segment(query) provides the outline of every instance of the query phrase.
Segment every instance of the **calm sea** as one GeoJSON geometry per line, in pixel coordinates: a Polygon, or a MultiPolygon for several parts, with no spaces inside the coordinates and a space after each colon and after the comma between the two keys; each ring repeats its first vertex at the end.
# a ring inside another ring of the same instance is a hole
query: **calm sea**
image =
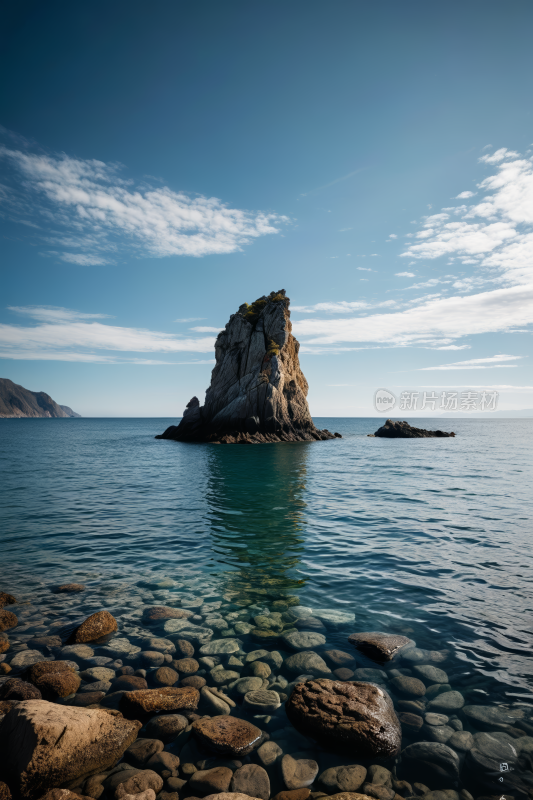
{"type": "MultiPolygon", "coordinates": [[[[51,585],[79,581],[95,591],[89,602],[82,594],[68,609],[71,617],[105,607],[118,616],[127,611],[139,585],[155,585],[154,601],[169,601],[165,578],[194,590],[209,585],[270,601],[290,592],[305,606],[355,612],[355,624],[328,632],[328,645],[347,649],[347,635],[354,631],[406,632],[422,649],[452,651],[446,668],[452,688],[461,690],[468,703],[501,704],[528,702],[533,698],[533,565],[532,552],[533,420],[461,419],[450,422],[457,435],[455,439],[389,440],[366,437],[382,423],[374,419],[319,419],[315,424],[343,434],[341,441],[253,446],[192,445],[153,439],[175,419],[136,419],[0,420],[2,590],[44,601],[51,585]]],[[[408,420],[417,426],[441,428],[442,420],[408,420]]]]}

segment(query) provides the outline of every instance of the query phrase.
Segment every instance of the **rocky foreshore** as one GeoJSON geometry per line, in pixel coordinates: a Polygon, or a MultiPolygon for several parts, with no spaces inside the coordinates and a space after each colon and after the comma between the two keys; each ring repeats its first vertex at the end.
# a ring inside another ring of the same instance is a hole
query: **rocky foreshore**
{"type": "Polygon", "coordinates": [[[533,710],[530,704],[482,705],[478,681],[470,687],[450,650],[422,650],[401,626],[394,631],[358,631],[354,614],[346,609],[305,607],[290,594],[265,595],[262,600],[233,592],[168,590],[173,581],[143,583],[143,600],[115,616],[103,608],[73,622],[71,608],[82,600],[86,587],[73,582],[54,588],[39,606],[0,592],[0,800],[80,800],[176,800],[195,797],[211,800],[308,800],[327,796],[336,800],[399,800],[422,797],[426,800],[481,800],[494,796],[527,800],[533,796],[533,710]],[[506,764],[505,785],[499,784],[500,764],[506,764]],[[345,641],[344,650],[330,644],[345,641]]]}
{"type": "Polygon", "coordinates": [[[220,444],[250,444],[284,442],[315,441],[342,438],[340,434],[316,429],[307,404],[308,384],[301,370],[298,356],[300,345],[293,335],[289,309],[290,301],[283,289],[257,299],[254,303],[241,305],[218,336],[215,345],[216,362],[204,406],[195,396],[189,401],[178,426],[173,425],[154,438],[190,442],[208,442],[220,444]]]}

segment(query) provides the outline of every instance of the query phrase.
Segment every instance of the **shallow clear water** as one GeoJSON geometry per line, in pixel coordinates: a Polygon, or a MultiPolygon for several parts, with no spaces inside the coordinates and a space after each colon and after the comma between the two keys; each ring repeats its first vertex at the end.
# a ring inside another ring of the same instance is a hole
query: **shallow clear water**
{"type": "MultiPolygon", "coordinates": [[[[327,630],[327,646],[353,651],[346,638],[352,631],[380,631],[406,634],[427,651],[451,651],[445,666],[452,689],[462,691],[467,704],[504,705],[525,703],[528,718],[533,697],[533,597],[532,524],[533,420],[453,420],[456,439],[388,440],[366,437],[379,426],[375,419],[315,419],[317,426],[340,432],[344,439],[325,442],[255,446],[190,445],[152,438],[176,420],[145,419],[0,420],[2,585],[0,589],[56,610],[58,596],[49,594],[52,585],[73,581],[86,584],[89,592],[70,597],[63,605],[65,619],[75,619],[104,606],[119,618],[143,603],[173,604],[184,593],[211,591],[267,607],[289,593],[304,606],[345,610],[355,613],[355,623],[327,630]],[[169,588],[155,585],[166,577],[176,582],[169,588]]],[[[438,428],[441,421],[409,419],[410,424],[438,428]]],[[[358,666],[373,666],[368,659],[358,655],[358,666]]]]}

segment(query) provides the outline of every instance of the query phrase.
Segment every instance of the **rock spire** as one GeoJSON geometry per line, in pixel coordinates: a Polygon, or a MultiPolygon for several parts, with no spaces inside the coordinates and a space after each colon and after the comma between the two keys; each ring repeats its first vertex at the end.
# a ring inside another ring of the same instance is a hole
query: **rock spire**
{"type": "Polygon", "coordinates": [[[340,434],[333,434],[326,430],[317,430],[311,417],[307,401],[308,385],[300,367],[298,356],[299,344],[292,334],[289,308],[290,300],[282,290],[260,298],[250,305],[245,303],[233,314],[215,342],[216,363],[206,395],[205,404],[201,407],[197,396],[190,400],[179,425],[169,427],[159,438],[193,442],[238,443],[257,443],[307,441],[340,438],[340,434]]]}

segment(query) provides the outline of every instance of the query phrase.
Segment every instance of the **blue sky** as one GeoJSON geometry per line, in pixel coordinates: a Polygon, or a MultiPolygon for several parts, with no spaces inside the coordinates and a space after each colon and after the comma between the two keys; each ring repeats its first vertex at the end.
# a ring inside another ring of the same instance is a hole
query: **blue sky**
{"type": "Polygon", "coordinates": [[[374,390],[498,389],[501,409],[533,408],[533,379],[530,362],[533,309],[533,51],[530,44],[533,10],[531,2],[308,2],[119,2],[12,3],[4,20],[0,50],[1,88],[0,221],[2,231],[1,374],[30,389],[43,390],[86,416],[178,416],[194,393],[201,398],[209,383],[215,335],[241,303],[284,287],[291,299],[292,317],[314,415],[353,416],[372,414],[374,390]]]}

